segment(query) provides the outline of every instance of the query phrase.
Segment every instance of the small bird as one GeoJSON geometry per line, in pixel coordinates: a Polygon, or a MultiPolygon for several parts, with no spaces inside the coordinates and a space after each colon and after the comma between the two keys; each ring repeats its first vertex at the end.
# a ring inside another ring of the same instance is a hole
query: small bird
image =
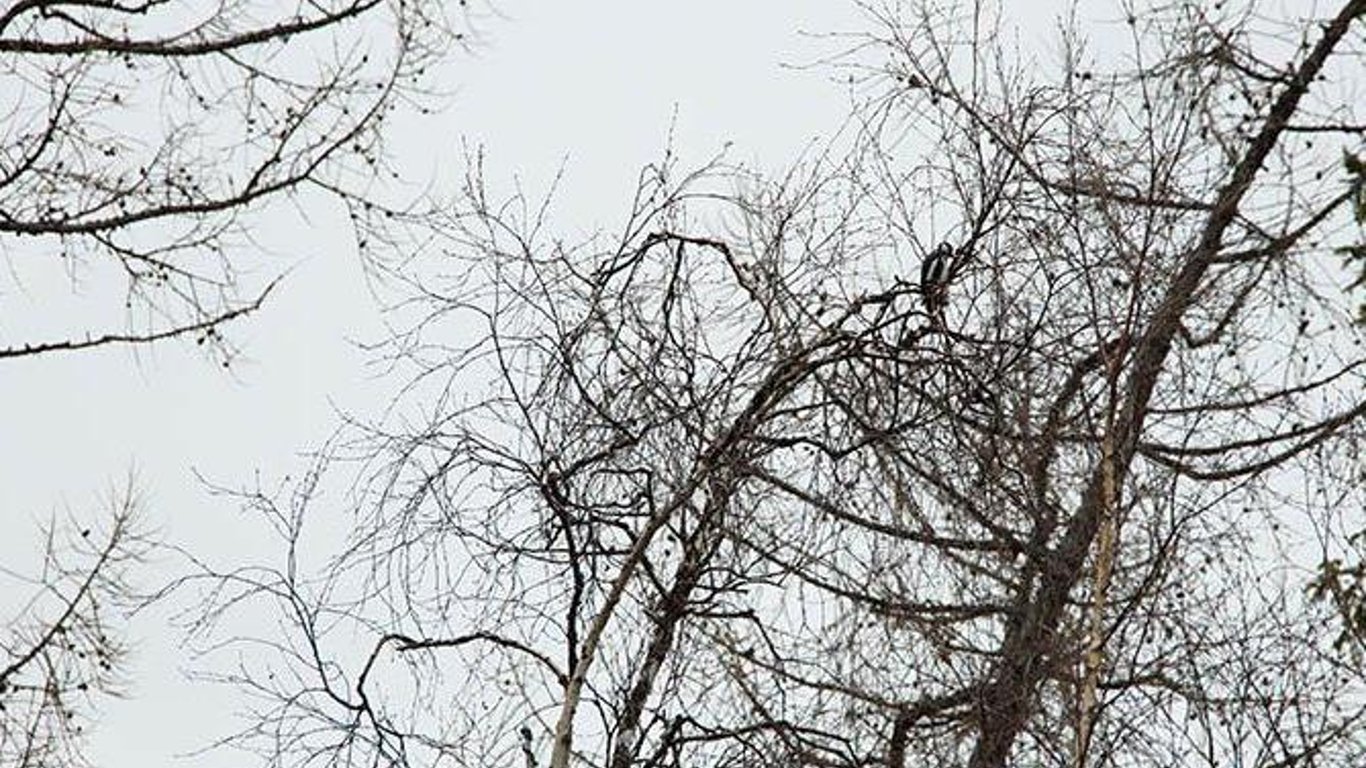
{"type": "Polygon", "coordinates": [[[921,262],[920,291],[926,310],[933,319],[941,316],[946,298],[949,275],[949,261],[953,254],[953,247],[948,242],[942,242],[921,262]]]}
{"type": "Polygon", "coordinates": [[[523,725],[520,729],[519,735],[521,736],[521,746],[527,768],[537,768],[538,764],[533,749],[533,732],[529,726],[523,725]]]}

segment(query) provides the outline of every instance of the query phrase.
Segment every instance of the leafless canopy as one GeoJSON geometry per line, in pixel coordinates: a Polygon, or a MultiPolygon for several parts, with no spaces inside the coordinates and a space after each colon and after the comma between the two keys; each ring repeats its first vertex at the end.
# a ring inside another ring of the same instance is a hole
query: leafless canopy
{"type": "Polygon", "coordinates": [[[0,654],[0,763],[7,766],[84,765],[85,739],[101,698],[122,693],[126,690],[126,649],[123,636],[124,621],[138,596],[132,576],[153,546],[139,519],[139,500],[128,492],[113,499],[113,513],[107,526],[82,528],[74,522],[53,523],[46,527],[39,568],[28,574],[0,567],[0,579],[6,598],[0,654]]]}
{"type": "Polygon", "coordinates": [[[8,330],[0,329],[0,358],[118,343],[144,343],[186,334],[228,353],[217,330],[223,323],[260,306],[279,267],[250,271],[263,261],[252,250],[252,216],[272,201],[320,189],[362,208],[388,173],[384,126],[396,108],[430,96],[424,74],[461,37],[446,14],[462,10],[433,0],[336,0],[308,1],[225,0],[203,5],[161,0],[11,0],[0,3],[0,248],[12,281],[4,292],[49,291],[53,276],[66,272],[74,290],[104,300],[121,281],[126,287],[123,307],[91,307],[87,317],[38,324],[22,322],[3,294],[8,330]]]}
{"type": "Polygon", "coordinates": [[[278,604],[292,627],[270,641],[280,656],[234,677],[271,704],[240,735],[273,764],[703,766],[1360,766],[1366,759],[1362,670],[1333,649],[1326,608],[1305,598],[1306,566],[1343,544],[1343,528],[1362,507],[1366,359],[1336,247],[1360,241],[1341,153],[1361,149],[1360,80],[1366,0],[1294,10],[1183,2],[1117,8],[1101,31],[1064,19],[1053,58],[1021,59],[995,4],[869,6],[876,27],[842,62],[868,100],[856,106],[848,149],[809,159],[785,177],[767,180],[719,163],[687,174],[672,159],[645,171],[624,227],[580,243],[553,237],[544,204],[489,192],[476,162],[462,200],[428,221],[398,317],[412,320],[388,350],[405,387],[385,418],[352,426],[292,495],[247,494],[283,534],[287,557],[269,569],[216,575],[221,591],[201,631],[245,605],[278,604]],[[359,467],[344,544],[310,572],[310,531],[328,531],[340,500],[322,489],[347,461],[359,467]],[[927,316],[915,279],[918,258],[944,239],[956,248],[939,311],[927,316]]]}

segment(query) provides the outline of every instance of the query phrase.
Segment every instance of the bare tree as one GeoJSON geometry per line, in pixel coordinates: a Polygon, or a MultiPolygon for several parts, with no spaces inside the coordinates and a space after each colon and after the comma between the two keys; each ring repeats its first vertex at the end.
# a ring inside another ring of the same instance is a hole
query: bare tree
{"type": "MultiPolygon", "coordinates": [[[[1340,650],[1348,650],[1352,659],[1360,665],[1362,649],[1366,647],[1366,520],[1361,528],[1347,538],[1345,551],[1337,550],[1327,551],[1309,588],[1312,598],[1330,603],[1338,613],[1342,627],[1333,644],[1340,650]]],[[[1353,196],[1354,217],[1359,225],[1366,225],[1366,162],[1359,156],[1345,151],[1344,166],[1349,175],[1349,187],[1353,196]]],[[[1348,290],[1359,290],[1366,286],[1366,242],[1359,241],[1337,249],[1347,258],[1348,266],[1361,271],[1348,286],[1348,290]]],[[[1366,326],[1366,301],[1358,305],[1356,323],[1366,326]]]]}
{"type": "Polygon", "coordinates": [[[1306,574],[1325,552],[1341,550],[1360,507],[1366,356],[1336,249],[1360,242],[1351,206],[1360,189],[1341,174],[1343,144],[1359,148],[1363,122],[1348,94],[1358,84],[1366,2],[1351,0],[1304,17],[1190,2],[1118,7],[1118,39],[1092,46],[1080,21],[1063,21],[1055,65],[1014,57],[997,5],[866,7],[877,28],[844,61],[874,96],[855,107],[850,146],[802,161],[787,176],[768,180],[718,162],[686,174],[672,158],[646,171],[622,229],[574,243],[547,232],[549,201],[498,197],[485,186],[478,157],[459,203],[437,207],[416,231],[400,318],[410,321],[387,351],[404,388],[384,418],[351,424],[292,494],[244,494],[284,534],[285,557],[261,570],[204,573],[219,596],[193,626],[213,638],[234,610],[271,602],[293,626],[271,642],[280,655],[230,677],[270,703],[239,737],[274,763],[653,766],[1360,765],[1366,757],[1364,680],[1322,630],[1332,608],[1308,599],[1306,574]],[[331,501],[352,512],[340,550],[310,554],[307,532],[331,501]],[[943,241],[951,245],[943,277],[922,286],[915,261],[943,241]],[[323,491],[326,477],[360,477],[343,501],[323,491]]]}
{"type": "Polygon", "coordinates": [[[14,613],[5,617],[0,664],[0,763],[9,766],[84,765],[84,740],[101,698],[120,695],[125,691],[128,660],[124,631],[128,613],[140,597],[133,578],[154,545],[147,532],[139,526],[140,501],[128,490],[113,500],[113,512],[106,527],[83,527],[74,520],[46,527],[41,567],[37,573],[25,574],[6,568],[0,569],[14,613]]]}
{"type": "MultiPolygon", "coordinates": [[[[260,307],[283,270],[263,259],[253,231],[269,206],[318,195],[341,202],[356,219],[395,214],[381,206],[392,170],[385,136],[401,110],[426,110],[436,96],[428,75],[463,38],[467,5],[421,0],[331,0],[296,2],[233,0],[202,5],[149,0],[11,0],[0,3],[0,254],[8,280],[0,290],[0,358],[18,358],[118,344],[146,344],[178,337],[195,338],[228,365],[235,348],[221,333],[225,324],[260,307]],[[22,317],[11,297],[23,291],[54,299],[53,276],[65,276],[83,311],[75,318],[46,310],[36,323],[22,317]]],[[[33,576],[2,570],[33,594],[4,624],[4,659],[0,661],[0,765],[69,765],[81,762],[84,734],[100,696],[120,693],[126,665],[123,610],[134,597],[127,574],[152,544],[136,522],[138,505],[130,492],[117,503],[104,528],[53,525],[46,531],[44,568],[33,576]]]]}
{"type": "Polygon", "coordinates": [[[425,109],[432,95],[426,74],[462,36],[464,6],[419,0],[327,0],[321,3],[232,0],[198,8],[160,1],[15,0],[0,5],[0,243],[16,289],[49,283],[52,274],[68,273],[74,291],[126,286],[123,306],[91,306],[89,316],[49,323],[40,338],[0,337],[0,357],[8,358],[121,343],[142,344],[183,335],[212,345],[225,360],[232,350],[218,332],[225,323],[260,306],[279,267],[251,272],[262,263],[251,231],[265,205],[319,192],[339,198],[358,215],[375,202],[391,170],[384,135],[397,107],[425,109]]]}

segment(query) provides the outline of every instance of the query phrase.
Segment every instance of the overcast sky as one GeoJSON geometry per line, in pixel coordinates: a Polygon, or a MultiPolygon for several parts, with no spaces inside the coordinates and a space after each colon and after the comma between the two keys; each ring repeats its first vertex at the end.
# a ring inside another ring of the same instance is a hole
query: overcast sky
{"type": "MultiPolygon", "coordinates": [[[[213,563],[230,567],[270,538],[231,501],[210,496],[195,473],[229,486],[270,485],[307,466],[303,453],[318,446],[336,428],[339,409],[364,416],[381,410],[397,382],[379,379],[354,342],[381,338],[381,317],[364,283],[353,239],[339,205],[306,199],[300,211],[285,205],[258,235],[264,250],[260,274],[290,273],[262,312],[232,328],[246,355],[226,373],[191,344],[175,342],[135,353],[113,348],[0,363],[0,565],[31,573],[36,567],[38,522],[54,514],[96,519],[106,514],[109,493],[133,473],[151,519],[172,542],[213,563]]],[[[851,95],[835,69],[815,63],[849,44],[825,34],[862,31],[868,25],[851,2],[840,0],[646,2],[629,0],[564,3],[494,0],[501,16],[484,19],[477,49],[452,64],[450,109],[391,137],[416,185],[452,186],[462,175],[460,143],[484,147],[490,180],[503,184],[515,174],[535,194],[564,166],[555,222],[571,236],[621,223],[641,166],[659,159],[672,123],[675,153],[694,164],[727,149],[731,160],[778,170],[841,127],[851,95]]],[[[91,761],[102,768],[242,766],[243,758],[226,750],[188,757],[234,729],[233,712],[245,703],[233,690],[188,682],[183,671],[194,666],[162,614],[150,613],[132,624],[135,654],[127,700],[106,704],[92,742],[91,761]]],[[[27,294],[0,294],[0,326],[18,336],[30,319],[81,311],[83,297],[55,298],[51,286],[33,285],[27,294]]],[[[1010,5],[1029,12],[1022,46],[1049,61],[1044,42],[1052,16],[1035,2],[1010,5]]],[[[144,583],[154,584],[159,572],[151,568],[144,583]]]]}
{"type": "MultiPolygon", "coordinates": [[[[135,354],[119,349],[21,359],[0,367],[0,502],[4,511],[0,562],[21,570],[36,565],[38,522],[52,515],[100,516],[109,492],[134,471],[152,519],[172,541],[222,565],[262,540],[254,522],[230,503],[207,495],[193,471],[228,485],[248,485],[257,471],[267,483],[305,465],[298,454],[318,445],[336,426],[336,407],[365,414],[382,406],[392,383],[372,379],[350,339],[375,339],[381,328],[340,209],[322,203],[306,210],[309,222],[290,211],[259,235],[270,252],[266,269],[293,267],[290,276],[263,311],[234,329],[247,355],[226,375],[189,344],[173,343],[135,354]]],[[[438,183],[459,178],[459,139],[487,147],[489,174],[496,179],[518,174],[535,190],[567,160],[559,220],[582,232],[621,220],[640,166],[658,158],[676,113],[675,148],[685,159],[702,160],[731,142],[731,158],[777,169],[838,127],[847,110],[847,94],[830,68],[793,68],[840,49],[840,43],[802,33],[858,30],[862,24],[852,4],[822,0],[761,4],[725,2],[658,3],[652,2],[533,3],[498,0],[503,17],[486,22],[482,48],[456,64],[452,108],[394,143],[427,162],[438,183]]],[[[177,758],[230,731],[232,711],[243,703],[229,691],[186,682],[181,670],[191,664],[158,615],[134,623],[135,653],[129,699],[107,705],[93,740],[92,762],[105,768],[238,765],[241,758],[223,751],[191,759],[177,758]]],[[[8,328],[21,327],[25,313],[79,312],[80,301],[64,302],[37,285],[28,293],[5,296],[8,328]]]]}

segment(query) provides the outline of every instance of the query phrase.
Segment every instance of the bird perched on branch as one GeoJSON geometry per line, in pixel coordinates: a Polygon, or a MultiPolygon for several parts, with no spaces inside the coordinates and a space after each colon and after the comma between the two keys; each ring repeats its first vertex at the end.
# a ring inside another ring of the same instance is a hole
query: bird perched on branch
{"type": "Polygon", "coordinates": [[[520,729],[519,734],[521,738],[521,747],[527,768],[537,768],[537,762],[533,748],[533,733],[530,727],[523,725],[520,729]]]}
{"type": "Polygon", "coordinates": [[[925,308],[932,319],[941,318],[947,295],[947,289],[950,276],[950,260],[953,254],[953,247],[948,242],[941,242],[934,250],[925,257],[921,264],[920,291],[925,308]]]}

